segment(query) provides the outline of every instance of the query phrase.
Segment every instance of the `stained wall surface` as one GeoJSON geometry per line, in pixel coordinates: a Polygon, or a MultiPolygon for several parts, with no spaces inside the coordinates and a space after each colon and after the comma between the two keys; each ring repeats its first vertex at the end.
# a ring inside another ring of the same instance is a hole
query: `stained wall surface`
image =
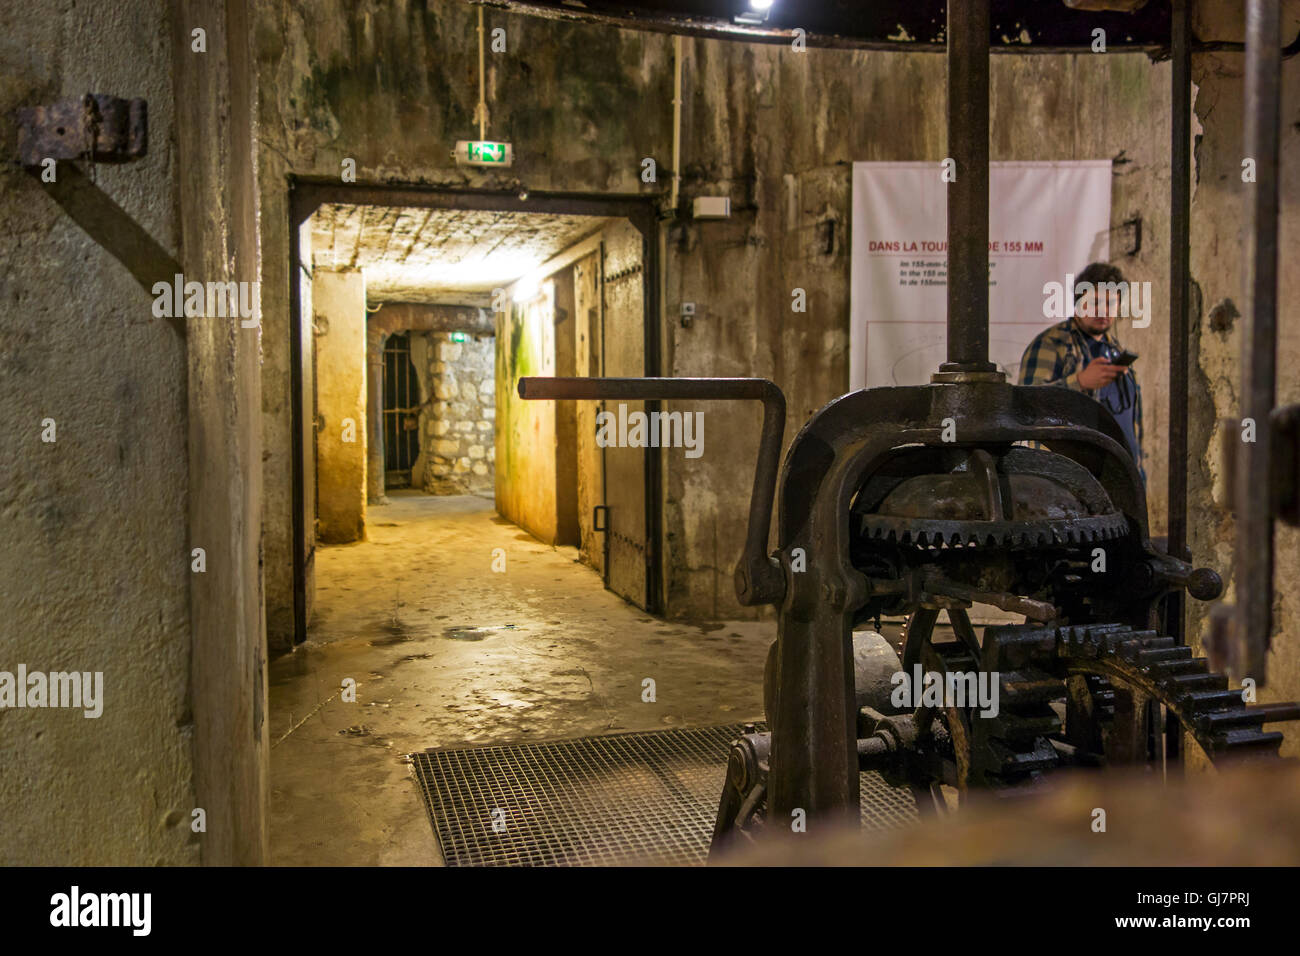
{"type": "MultiPolygon", "coordinates": [[[[1189,496],[1189,540],[1195,558],[1229,576],[1234,545],[1259,548],[1263,542],[1235,542],[1220,453],[1221,419],[1240,419],[1241,359],[1249,277],[1246,255],[1249,245],[1248,209],[1254,185],[1242,181],[1244,84],[1241,54],[1214,53],[1196,57],[1194,75],[1199,87],[1197,112],[1205,131],[1196,151],[1198,175],[1193,195],[1191,269],[1197,295],[1193,295],[1189,496]]],[[[1300,143],[1300,59],[1284,60],[1282,83],[1280,197],[1278,346],[1276,350],[1278,405],[1300,403],[1300,315],[1292,305],[1300,296],[1300,143]]],[[[1295,582],[1300,579],[1300,531],[1279,524],[1275,540],[1274,642],[1269,658],[1268,686],[1259,693],[1260,701],[1300,699],[1300,595],[1295,582]]],[[[1200,642],[1208,627],[1208,606],[1192,601],[1189,633],[1200,642]]],[[[1300,739],[1289,733],[1283,753],[1300,756],[1300,739]]],[[[1259,596],[1237,594],[1230,586],[1228,599],[1250,600],[1259,596]]]]}
{"type": "Polygon", "coordinates": [[[320,542],[330,544],[349,543],[365,536],[367,439],[366,418],[366,312],[365,283],[362,271],[316,271],[313,276],[312,303],[315,353],[317,518],[320,542]]]}
{"type": "Polygon", "coordinates": [[[228,317],[156,318],[154,284],[182,272],[188,281],[253,283],[258,279],[253,117],[256,112],[245,3],[127,1],[78,7],[40,1],[7,13],[0,58],[0,128],[7,143],[16,142],[13,109],[99,92],[146,99],[149,113],[149,154],[129,165],[96,167],[90,183],[83,163],[59,163],[54,184],[11,167],[0,180],[0,311],[0,504],[7,539],[0,560],[0,670],[102,673],[102,714],[89,719],[78,709],[0,709],[0,861],[11,864],[120,865],[260,862],[265,849],[265,652],[259,567],[260,431],[250,425],[259,403],[258,328],[228,317]],[[206,53],[191,54],[191,24],[205,25],[206,53]],[[206,811],[206,832],[191,829],[195,808],[206,811]]]}
{"type": "MultiPolygon", "coordinates": [[[[187,526],[187,358],[185,342],[167,322],[152,317],[153,298],[107,250],[85,233],[35,177],[12,168],[0,180],[0,214],[8,225],[1,236],[0,440],[6,475],[0,487],[6,542],[0,553],[0,670],[102,672],[104,689],[103,716],[89,720],[76,710],[0,710],[0,861],[16,864],[196,863],[199,847],[181,821],[195,803],[189,693],[190,609],[187,526]],[[104,787],[107,807],[85,798],[90,787],[104,787]],[[42,421],[53,420],[56,441],[42,441],[42,421]],[[139,802],[140,781],[148,781],[152,799],[139,802]]],[[[131,165],[97,169],[95,188],[174,256],[181,238],[175,212],[178,183],[174,166],[171,22],[161,4],[138,1],[62,17],[59,2],[34,4],[39,10],[7,24],[0,54],[0,119],[7,144],[17,141],[13,110],[105,88],[149,99],[151,155],[131,165]]],[[[65,184],[78,173],[61,163],[65,184]]]]}
{"type": "Polygon", "coordinates": [[[557,529],[556,480],[556,403],[522,400],[515,389],[519,378],[527,376],[552,376],[556,374],[555,326],[555,282],[548,280],[527,300],[511,303],[507,310],[498,314],[497,343],[494,380],[497,429],[495,433],[495,501],[498,512],[546,543],[556,543],[557,529]]]}

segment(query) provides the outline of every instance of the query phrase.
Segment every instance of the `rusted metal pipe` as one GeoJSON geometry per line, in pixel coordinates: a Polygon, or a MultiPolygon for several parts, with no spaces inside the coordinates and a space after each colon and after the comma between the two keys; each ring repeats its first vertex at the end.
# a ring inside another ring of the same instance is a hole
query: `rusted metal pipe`
{"type": "MultiPolygon", "coordinates": [[[[1171,35],[1172,66],[1171,87],[1170,352],[1170,411],[1167,522],[1169,555],[1182,560],[1191,559],[1187,549],[1187,497],[1189,330],[1188,299],[1190,284],[1190,183],[1191,91],[1190,52],[1191,29],[1189,0],[1173,0],[1171,35]]],[[[1174,596],[1171,601],[1167,634],[1182,640],[1181,597],[1174,596]]]]}
{"type": "MultiPolygon", "coordinates": [[[[1191,0],[1173,0],[1171,15],[1171,97],[1170,306],[1170,408],[1167,486],[1167,554],[1181,561],[1191,559],[1187,537],[1188,403],[1190,342],[1188,309],[1190,284],[1191,90],[1191,0]]],[[[1168,594],[1164,608],[1165,633],[1184,644],[1185,596],[1180,589],[1168,594]]],[[[1167,757],[1176,758],[1182,745],[1182,730],[1176,718],[1171,715],[1166,725],[1165,742],[1167,757]]]]}
{"type": "Polygon", "coordinates": [[[1271,418],[1275,401],[1276,359],[1276,321],[1278,282],[1278,201],[1281,53],[1279,0],[1248,0],[1246,31],[1245,121],[1246,156],[1255,161],[1256,181],[1252,186],[1251,215],[1252,252],[1244,340],[1241,396],[1243,418],[1254,419],[1254,442],[1241,442],[1238,449],[1235,555],[1235,619],[1229,670],[1234,678],[1252,677],[1260,687],[1265,684],[1267,653],[1271,640],[1274,558],[1272,466],[1273,450],[1271,418]]]}
{"type": "Polygon", "coordinates": [[[766,553],[777,481],[785,420],[785,398],[779,388],[769,380],[753,378],[610,378],[588,377],[521,377],[518,384],[518,394],[524,400],[614,400],[637,401],[674,400],[705,401],[713,400],[734,401],[754,400],[762,402],[764,414],[750,505],[745,548],[735,572],[737,596],[741,604],[749,606],[780,603],[785,594],[785,580],[779,564],[766,553]]]}
{"type": "Polygon", "coordinates": [[[955,161],[956,180],[947,184],[947,362],[941,366],[941,372],[991,372],[997,369],[989,360],[988,278],[989,192],[989,46],[990,24],[989,0],[949,0],[947,7],[947,113],[948,157],[955,161]]]}

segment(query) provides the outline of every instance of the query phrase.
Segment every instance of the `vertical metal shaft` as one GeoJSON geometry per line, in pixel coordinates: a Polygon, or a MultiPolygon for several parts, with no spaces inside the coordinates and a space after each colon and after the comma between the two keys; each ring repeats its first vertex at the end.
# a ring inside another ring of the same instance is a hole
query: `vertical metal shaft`
{"type": "Polygon", "coordinates": [[[1246,32],[1245,136],[1247,157],[1255,162],[1255,182],[1246,186],[1251,192],[1251,257],[1243,354],[1242,417],[1254,421],[1255,441],[1242,443],[1238,451],[1235,559],[1234,677],[1251,677],[1262,687],[1266,678],[1266,661],[1272,626],[1273,570],[1273,528],[1272,459],[1270,417],[1275,402],[1278,259],[1278,194],[1281,55],[1279,0],[1248,0],[1246,32]]]}
{"type": "MultiPolygon", "coordinates": [[[[1188,456],[1189,294],[1191,85],[1190,56],[1190,0],[1174,0],[1171,24],[1172,73],[1171,80],[1170,321],[1170,415],[1167,519],[1168,549],[1172,556],[1187,560],[1187,462],[1188,456]]],[[[1181,600],[1171,599],[1167,624],[1181,633],[1181,600]]],[[[1181,590],[1173,598],[1181,599],[1181,590]]]]}
{"type": "Polygon", "coordinates": [[[949,157],[955,161],[956,180],[947,184],[947,333],[947,361],[941,371],[991,371],[996,368],[988,361],[989,107],[989,0],[949,0],[947,7],[947,121],[949,157]]]}
{"type": "MultiPolygon", "coordinates": [[[[1190,243],[1191,111],[1190,0],[1173,0],[1171,15],[1171,97],[1170,304],[1170,405],[1167,520],[1168,554],[1188,561],[1187,509],[1189,336],[1190,243]]],[[[1185,593],[1177,589],[1167,597],[1164,612],[1165,633],[1184,643],[1185,593]]],[[[1165,753],[1167,772],[1177,772],[1182,745],[1182,728],[1175,715],[1168,713],[1165,729],[1165,753]]]]}
{"type": "MultiPolygon", "coordinates": [[[[1190,43],[1191,37],[1190,0],[1173,0],[1171,15],[1171,142],[1170,255],[1170,320],[1169,343],[1170,367],[1170,404],[1167,519],[1168,553],[1180,559],[1189,560],[1187,536],[1188,390],[1190,355],[1188,300],[1190,287],[1191,71],[1190,43]]],[[[1185,592],[1176,589],[1167,597],[1164,609],[1164,633],[1184,643],[1185,592]]],[[[1166,716],[1164,753],[1167,773],[1179,773],[1182,744],[1182,725],[1170,711],[1166,716]]],[[[1153,721],[1160,714],[1157,706],[1152,713],[1153,721]]]]}

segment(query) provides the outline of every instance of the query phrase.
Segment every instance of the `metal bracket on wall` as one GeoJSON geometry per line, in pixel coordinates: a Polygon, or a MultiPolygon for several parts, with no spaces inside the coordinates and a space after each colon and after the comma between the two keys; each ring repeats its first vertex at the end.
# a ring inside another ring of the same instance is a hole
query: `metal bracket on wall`
{"type": "MultiPolygon", "coordinates": [[[[1271,516],[1291,526],[1300,526],[1300,403],[1274,409],[1269,417],[1269,425],[1266,431],[1270,447],[1269,510],[1271,516]]],[[[1234,513],[1239,479],[1238,470],[1238,447],[1247,433],[1243,428],[1243,420],[1226,418],[1220,421],[1220,469],[1224,479],[1225,499],[1234,513]]]]}
{"type": "Polygon", "coordinates": [[[1139,215],[1126,221],[1111,231],[1122,241],[1125,257],[1131,257],[1137,255],[1142,245],[1142,217],[1139,215]]]}
{"type": "Polygon", "coordinates": [[[26,167],[38,167],[47,160],[68,160],[86,158],[95,163],[124,164],[146,155],[148,138],[147,103],[143,98],[126,99],[104,94],[87,94],[46,105],[17,109],[19,160],[26,167]]]}

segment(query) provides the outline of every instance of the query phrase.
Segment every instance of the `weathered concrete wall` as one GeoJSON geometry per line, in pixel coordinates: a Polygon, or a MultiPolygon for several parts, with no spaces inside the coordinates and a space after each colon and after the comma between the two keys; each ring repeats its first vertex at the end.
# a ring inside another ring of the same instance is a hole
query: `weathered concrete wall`
{"type": "MultiPolygon", "coordinates": [[[[178,864],[199,862],[199,843],[186,824],[195,801],[189,674],[191,649],[187,519],[186,346],[171,326],[151,316],[152,297],[107,250],[81,230],[33,177],[12,168],[0,179],[1,259],[0,442],[7,475],[0,487],[6,542],[0,553],[0,669],[103,671],[103,716],[88,720],[77,710],[0,710],[0,859],[7,864],[178,864]],[[54,419],[56,442],[42,442],[42,420],[54,419]]],[[[98,168],[95,185],[166,250],[178,249],[177,174],[174,166],[171,16],[163,3],[131,0],[64,16],[60,2],[36,2],[6,14],[5,42],[0,49],[0,120],[5,144],[17,142],[12,110],[96,91],[147,98],[150,106],[150,154],[132,165],[98,168]]],[[[66,181],[75,174],[66,164],[58,172],[66,181]]]]}
{"type": "MultiPolygon", "coordinates": [[[[850,167],[854,160],[941,160],[945,155],[944,60],[936,55],[827,51],[797,55],[785,47],[688,41],[684,85],[684,193],[731,195],[734,216],[719,222],[685,222],[670,229],[665,322],[669,375],[757,375],[771,378],[786,391],[789,411],[787,443],[805,419],[848,387],[850,167]],[[699,314],[689,329],[673,320],[682,301],[696,302],[699,314]],[[791,313],[791,289],[808,290],[808,313],[791,313]],[[833,223],[834,247],[827,252],[824,236],[833,223]]],[[[1150,331],[1124,330],[1123,339],[1144,357],[1140,366],[1149,435],[1159,435],[1166,408],[1166,289],[1168,64],[1151,64],[1144,55],[993,56],[991,59],[992,159],[999,160],[1117,158],[1113,183],[1112,224],[1142,215],[1145,240],[1139,255],[1126,257],[1114,242],[1111,255],[1131,279],[1151,281],[1157,297],[1150,331]]],[[[737,615],[731,573],[743,544],[744,521],[760,420],[757,410],[700,403],[706,421],[704,457],[693,461],[667,457],[668,606],[674,614],[737,615]]],[[[1159,450],[1149,446],[1148,472],[1152,511],[1161,526],[1166,468],[1159,450]]],[[[1041,314],[1041,301],[1024,303],[1026,314],[1041,314]]]]}
{"type": "MultiPolygon", "coordinates": [[[[197,805],[206,811],[206,831],[199,837],[204,865],[258,865],[266,860],[269,744],[266,718],[267,677],[261,569],[260,325],[241,316],[239,321],[216,318],[189,320],[189,545],[206,548],[207,571],[190,575],[192,637],[191,688],[197,805]]],[[[183,260],[186,273],[201,275],[204,281],[235,281],[253,286],[259,278],[256,136],[256,84],[250,50],[252,25],[246,1],[191,0],[180,5],[173,26],[177,53],[176,122],[183,260]],[[192,50],[192,29],[205,28],[208,53],[196,56],[192,50]]]]}
{"type": "Polygon", "coordinates": [[[364,277],[360,271],[316,271],[313,276],[312,305],[316,359],[316,464],[318,531],[321,543],[348,543],[365,537],[366,491],[366,314],[364,277]]]}
{"type": "MultiPolygon", "coordinates": [[[[1200,88],[1195,110],[1205,131],[1196,151],[1198,175],[1193,196],[1191,272],[1200,292],[1199,310],[1193,313],[1193,352],[1189,487],[1190,541],[1193,554],[1228,577],[1232,569],[1233,524],[1224,490],[1219,451],[1219,418],[1239,418],[1243,320],[1238,314],[1247,310],[1249,232],[1247,216],[1253,185],[1242,182],[1244,85],[1242,55],[1215,52],[1194,58],[1194,76],[1200,88]]],[[[1279,405],[1300,402],[1300,314],[1292,305],[1300,296],[1300,184],[1300,61],[1293,59],[1284,62],[1282,90],[1280,272],[1277,363],[1279,405]]],[[[1276,557],[1273,648],[1269,656],[1269,686],[1259,694],[1262,701],[1300,699],[1300,597],[1295,582],[1300,579],[1300,532],[1280,525],[1275,540],[1276,557]]],[[[1209,607],[1192,601],[1189,633],[1200,639],[1204,634],[1209,607]]],[[[1300,740],[1291,734],[1283,752],[1300,756],[1300,740]]]]}
{"type": "Polygon", "coordinates": [[[7,466],[0,497],[7,542],[0,554],[0,670],[103,672],[102,716],[90,720],[74,709],[0,709],[0,860],[8,864],[129,865],[260,862],[264,852],[265,752],[262,611],[258,569],[258,435],[247,418],[257,402],[257,334],[232,319],[192,317],[184,340],[166,320],[153,317],[151,283],[178,269],[200,282],[257,279],[251,75],[239,58],[248,48],[242,3],[132,1],[76,9],[42,0],[8,12],[0,58],[0,139],[14,144],[13,109],[96,91],[148,99],[150,154],[128,166],[98,166],[91,186],[72,164],[60,164],[58,183],[46,186],[15,168],[0,180],[0,215],[9,226],[0,238],[0,458],[7,466]],[[119,259],[132,222],[158,245],[128,270],[119,259]],[[92,238],[73,222],[97,206],[111,214],[92,238]],[[207,54],[190,54],[190,28],[207,30],[207,54]],[[191,812],[201,806],[207,813],[207,833],[191,831],[191,812]],[[205,549],[206,572],[191,573],[191,548],[205,549]],[[54,442],[41,441],[43,419],[54,420],[54,442]]]}
{"type": "Polygon", "coordinates": [[[426,332],[429,343],[429,376],[433,397],[421,417],[422,455],[427,461],[425,474],[413,477],[413,484],[420,484],[432,494],[492,494],[494,490],[495,443],[494,438],[495,405],[494,368],[495,336],[472,337],[463,342],[454,342],[450,332],[426,332]]]}

